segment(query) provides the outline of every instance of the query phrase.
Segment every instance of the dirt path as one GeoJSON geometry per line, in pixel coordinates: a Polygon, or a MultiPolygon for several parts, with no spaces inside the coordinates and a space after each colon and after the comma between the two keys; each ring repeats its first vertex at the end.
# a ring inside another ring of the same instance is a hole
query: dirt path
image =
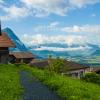
{"type": "Polygon", "coordinates": [[[23,94],[23,100],[61,100],[59,96],[53,92],[48,89],[47,87],[42,84],[31,75],[29,75],[31,74],[25,71],[21,71],[20,73],[21,79],[21,83],[23,86],[25,90],[23,94]]]}

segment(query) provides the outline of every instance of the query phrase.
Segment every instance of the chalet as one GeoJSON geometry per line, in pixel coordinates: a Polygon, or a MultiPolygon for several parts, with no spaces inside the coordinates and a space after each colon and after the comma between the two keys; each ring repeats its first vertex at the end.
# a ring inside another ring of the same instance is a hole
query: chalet
{"type": "MultiPolygon", "coordinates": [[[[77,63],[65,60],[64,62],[65,66],[67,69],[67,71],[62,71],[61,74],[64,75],[68,75],[76,78],[80,78],[83,77],[86,72],[90,72],[89,71],[90,68],[87,66],[82,65],[77,63]]],[[[43,69],[48,67],[50,63],[53,63],[49,61],[51,60],[39,60],[41,61],[38,60],[34,61],[36,60],[32,60],[30,63],[30,66],[36,67],[42,69],[43,69]]]]}
{"type": "Polygon", "coordinates": [[[3,64],[10,62],[9,61],[9,47],[14,47],[15,46],[11,39],[8,37],[6,33],[1,32],[1,21],[0,24],[0,63],[3,64]]]}
{"type": "Polygon", "coordinates": [[[9,57],[11,63],[29,63],[35,58],[35,54],[34,56],[31,52],[10,52],[9,57]]]}

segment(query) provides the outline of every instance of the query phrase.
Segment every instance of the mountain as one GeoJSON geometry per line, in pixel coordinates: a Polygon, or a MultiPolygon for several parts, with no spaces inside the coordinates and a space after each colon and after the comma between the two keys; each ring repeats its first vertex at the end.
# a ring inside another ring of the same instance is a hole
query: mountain
{"type": "Polygon", "coordinates": [[[91,63],[95,64],[96,62],[96,64],[99,63],[100,59],[100,46],[94,44],[86,43],[82,44],[78,43],[79,44],[74,43],[70,45],[63,43],[46,43],[42,44],[34,45],[28,47],[27,48],[24,44],[16,35],[10,28],[6,28],[2,30],[2,31],[7,33],[8,35],[12,40],[15,43],[16,47],[14,48],[10,48],[10,51],[30,51],[34,54],[37,55],[38,60],[39,59],[47,58],[50,54],[51,55],[54,57],[60,57],[65,58],[69,60],[74,61],[81,63],[88,63],[92,64],[91,63]]]}
{"type": "Polygon", "coordinates": [[[71,44],[71,45],[56,43],[46,43],[44,44],[40,44],[33,46],[35,45],[30,46],[29,49],[34,53],[38,55],[43,58],[47,58],[50,54],[51,55],[54,57],[61,57],[71,61],[77,62],[83,64],[89,65],[92,66],[90,65],[96,66],[100,66],[100,46],[93,44],[88,43],[82,44],[77,43],[79,44],[71,44]]]}
{"type": "Polygon", "coordinates": [[[14,48],[10,48],[10,51],[28,51],[28,49],[24,44],[15,34],[10,28],[6,28],[2,30],[3,32],[7,33],[7,34],[15,44],[17,46],[14,48]]]}
{"type": "Polygon", "coordinates": [[[48,43],[46,44],[40,44],[36,46],[37,45],[33,46],[30,46],[29,48],[31,51],[41,55],[44,54],[42,55],[46,56],[50,54],[54,56],[69,57],[67,56],[74,57],[78,57],[76,56],[80,57],[78,56],[82,57],[89,56],[93,55],[91,56],[95,55],[99,55],[100,57],[100,53],[99,50],[100,52],[100,47],[97,45],[87,43],[85,44],[74,44],[70,45],[57,43],[50,43],[52,44],[48,43]]]}

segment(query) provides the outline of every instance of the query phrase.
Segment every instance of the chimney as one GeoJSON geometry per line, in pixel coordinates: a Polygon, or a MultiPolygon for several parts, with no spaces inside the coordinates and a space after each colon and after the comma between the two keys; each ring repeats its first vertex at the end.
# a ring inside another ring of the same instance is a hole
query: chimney
{"type": "Polygon", "coordinates": [[[0,37],[2,35],[1,28],[1,19],[0,22],[0,37]]]}

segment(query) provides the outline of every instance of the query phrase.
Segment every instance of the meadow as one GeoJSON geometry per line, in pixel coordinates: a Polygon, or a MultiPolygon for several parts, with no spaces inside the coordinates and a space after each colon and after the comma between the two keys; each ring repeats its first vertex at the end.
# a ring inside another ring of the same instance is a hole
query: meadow
{"type": "Polygon", "coordinates": [[[20,82],[19,69],[14,65],[0,65],[0,100],[21,100],[21,96],[20,96],[22,92],[22,90],[23,90],[21,85],[20,82]]]}
{"type": "Polygon", "coordinates": [[[78,79],[76,79],[69,77],[65,76],[61,76],[61,75],[49,72],[46,70],[42,70],[34,68],[29,67],[27,66],[26,68],[26,65],[22,65],[21,67],[20,65],[21,69],[28,71],[34,75],[32,76],[34,76],[44,84],[49,87],[49,88],[57,93],[65,100],[100,100],[100,86],[95,84],[90,83],[82,81],[78,79]]]}
{"type": "MultiPolygon", "coordinates": [[[[21,85],[20,80],[20,76],[19,71],[21,71],[23,70],[28,72],[34,76],[45,85],[50,89],[53,91],[54,91],[64,99],[62,100],[100,100],[100,86],[95,84],[82,81],[78,79],[75,79],[70,77],[64,76],[59,75],[61,74],[55,74],[57,73],[50,72],[46,70],[42,70],[30,67],[27,65],[19,65],[21,66],[13,65],[0,65],[0,100],[22,100],[21,95],[24,91],[23,87],[21,85]]],[[[41,89],[40,91],[42,91],[41,89]]]]}

